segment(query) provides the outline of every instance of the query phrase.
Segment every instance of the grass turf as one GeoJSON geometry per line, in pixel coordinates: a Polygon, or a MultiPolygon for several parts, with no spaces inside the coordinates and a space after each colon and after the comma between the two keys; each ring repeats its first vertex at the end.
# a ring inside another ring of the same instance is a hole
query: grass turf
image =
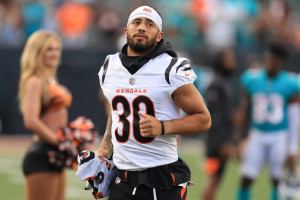
{"type": "MultiPolygon", "coordinates": [[[[21,164],[23,156],[21,153],[6,154],[1,153],[0,156],[0,189],[1,199],[12,200],[19,200],[24,199],[25,189],[24,184],[25,180],[21,170],[21,164]]],[[[182,157],[188,164],[190,166],[192,173],[192,179],[196,184],[196,186],[192,186],[188,188],[188,200],[201,200],[201,193],[207,180],[207,176],[203,173],[201,164],[203,159],[200,154],[183,152],[182,157]]],[[[222,183],[218,192],[216,200],[234,200],[238,185],[239,180],[238,173],[238,162],[233,160],[229,162],[229,163],[222,183]]],[[[90,191],[83,190],[85,183],[80,181],[75,175],[76,171],[71,170],[67,170],[67,178],[68,182],[66,196],[66,200],[92,200],[93,198],[90,191]]],[[[253,199],[258,200],[262,200],[269,199],[270,188],[268,176],[266,168],[265,167],[259,178],[253,186],[253,199]]]]}

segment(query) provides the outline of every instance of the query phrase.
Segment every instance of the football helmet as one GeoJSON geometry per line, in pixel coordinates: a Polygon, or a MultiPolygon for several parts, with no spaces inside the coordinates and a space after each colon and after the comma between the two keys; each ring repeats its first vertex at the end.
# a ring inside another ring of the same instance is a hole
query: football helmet
{"type": "Polygon", "coordinates": [[[279,200],[300,200],[300,179],[296,171],[297,170],[292,170],[286,169],[282,175],[282,176],[279,181],[278,188],[278,194],[279,200]]]}

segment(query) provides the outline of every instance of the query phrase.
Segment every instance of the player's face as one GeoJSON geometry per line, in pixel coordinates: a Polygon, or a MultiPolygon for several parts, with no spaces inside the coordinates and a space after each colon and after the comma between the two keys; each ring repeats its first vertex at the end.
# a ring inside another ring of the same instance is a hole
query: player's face
{"type": "Polygon", "coordinates": [[[233,72],[235,70],[236,66],[236,59],[233,51],[230,50],[226,50],[223,55],[223,59],[222,57],[224,64],[224,68],[229,72],[233,72]]]}
{"type": "Polygon", "coordinates": [[[159,30],[156,24],[151,20],[147,18],[141,17],[142,18],[137,18],[133,20],[129,23],[128,28],[125,28],[125,35],[127,38],[127,42],[130,48],[135,52],[140,53],[144,53],[152,50],[155,46],[161,39],[163,34],[159,30]]]}
{"type": "Polygon", "coordinates": [[[46,67],[50,67],[53,68],[58,66],[60,60],[61,54],[61,48],[60,44],[57,40],[53,39],[49,44],[48,48],[46,50],[43,55],[43,60],[46,67]]]}
{"type": "Polygon", "coordinates": [[[282,68],[283,63],[282,59],[279,58],[269,53],[266,53],[265,58],[265,67],[267,72],[270,77],[272,77],[276,75],[282,68]]]}

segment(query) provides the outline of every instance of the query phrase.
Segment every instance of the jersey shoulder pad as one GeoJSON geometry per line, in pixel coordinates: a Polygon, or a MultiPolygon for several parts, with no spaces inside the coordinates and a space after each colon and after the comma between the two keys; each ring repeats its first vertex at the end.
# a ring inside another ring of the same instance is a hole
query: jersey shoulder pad
{"type": "Polygon", "coordinates": [[[253,80],[262,76],[263,72],[263,70],[261,69],[247,69],[242,75],[240,79],[240,82],[243,87],[247,88],[247,87],[250,83],[253,80]]]}
{"type": "Polygon", "coordinates": [[[196,79],[197,76],[196,75],[191,67],[190,62],[188,59],[184,58],[173,58],[170,63],[166,70],[165,77],[168,84],[176,88],[173,89],[175,89],[181,86],[186,84],[193,83],[196,79]]]}

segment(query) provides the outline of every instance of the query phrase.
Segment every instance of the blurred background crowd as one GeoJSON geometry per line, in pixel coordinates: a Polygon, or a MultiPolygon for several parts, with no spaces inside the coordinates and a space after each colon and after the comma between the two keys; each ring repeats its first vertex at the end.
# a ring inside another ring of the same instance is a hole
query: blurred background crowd
{"type": "MultiPolygon", "coordinates": [[[[221,49],[230,48],[236,53],[238,64],[236,80],[241,72],[250,67],[256,67],[261,64],[264,48],[268,42],[275,39],[284,42],[289,48],[291,56],[287,65],[289,70],[299,72],[300,54],[300,5],[299,0],[174,0],[116,0],[110,1],[100,0],[0,0],[0,58],[2,62],[0,69],[0,90],[1,94],[0,107],[0,116],[2,123],[2,131],[7,133],[25,131],[21,128],[21,122],[17,107],[16,94],[19,75],[19,57],[27,38],[35,31],[41,29],[53,30],[61,36],[64,47],[61,69],[58,74],[74,95],[75,102],[71,111],[71,117],[83,113],[99,119],[94,113],[98,105],[101,112],[103,108],[99,103],[97,73],[104,60],[104,55],[120,50],[126,41],[123,35],[123,29],[126,25],[128,15],[138,6],[147,4],[157,9],[163,17],[163,30],[165,40],[171,42],[174,49],[184,56],[189,58],[194,66],[202,67],[209,66],[213,55],[221,49]],[[90,105],[82,110],[76,109],[83,105],[90,105]],[[93,96],[89,95],[93,89],[93,96]]],[[[209,77],[203,73],[197,76],[205,83],[205,78],[209,77]]],[[[101,123],[100,127],[104,127],[105,122],[101,123]]]]}
{"type": "Polygon", "coordinates": [[[171,42],[177,49],[184,49],[188,51],[198,51],[204,49],[214,51],[226,47],[236,47],[246,49],[253,49],[258,48],[265,44],[268,40],[276,38],[282,40],[296,48],[300,49],[300,3],[296,0],[175,0],[171,2],[167,0],[116,0],[112,1],[98,0],[0,0],[0,47],[21,47],[30,34],[39,29],[49,29],[57,32],[63,37],[64,47],[76,49],[81,48],[94,48],[101,49],[109,47],[117,47],[122,40],[122,33],[127,21],[127,17],[137,5],[149,4],[157,8],[163,16],[164,24],[164,32],[167,40],[171,42]]]}

